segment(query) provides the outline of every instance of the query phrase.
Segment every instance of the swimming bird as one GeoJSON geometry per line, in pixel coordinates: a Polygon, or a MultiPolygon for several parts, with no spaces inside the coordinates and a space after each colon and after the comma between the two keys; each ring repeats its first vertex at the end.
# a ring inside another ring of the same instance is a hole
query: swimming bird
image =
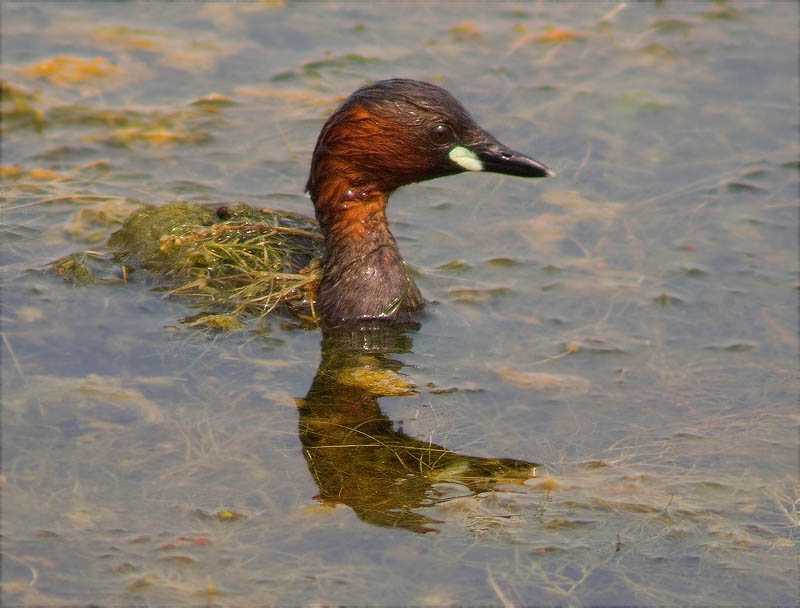
{"type": "MultiPolygon", "coordinates": [[[[129,216],[107,244],[122,267],[124,279],[136,268],[146,269],[155,286],[212,306],[215,312],[227,308],[266,314],[284,301],[300,318],[321,319],[326,326],[352,326],[374,321],[399,326],[415,324],[424,301],[406,267],[387,223],[386,208],[390,194],[404,185],[468,171],[485,171],[525,177],[542,177],[554,175],[544,164],[506,147],[475,122],[461,104],[444,89],[426,82],[392,78],[360,87],[337,108],[321,129],[313,153],[306,189],[314,205],[318,226],[309,218],[287,212],[255,209],[246,205],[209,207],[181,202],[141,210],[129,216]],[[321,278],[317,259],[323,258],[321,278]],[[310,302],[310,318],[303,303],[310,302]]],[[[67,267],[83,268],[73,255],[53,264],[59,274],[67,274],[67,267]]],[[[222,317],[212,313],[216,324],[222,317]]]]}
{"type": "Polygon", "coordinates": [[[463,106],[446,90],[429,83],[406,79],[389,79],[363,86],[350,95],[326,121],[317,139],[306,189],[313,202],[325,245],[323,273],[317,294],[317,308],[328,325],[350,324],[375,319],[385,319],[397,324],[413,323],[423,306],[423,298],[407,270],[388,225],[385,212],[389,197],[398,188],[408,184],[469,171],[484,171],[524,177],[550,177],[554,173],[542,163],[505,146],[477,124],[463,106]]]}

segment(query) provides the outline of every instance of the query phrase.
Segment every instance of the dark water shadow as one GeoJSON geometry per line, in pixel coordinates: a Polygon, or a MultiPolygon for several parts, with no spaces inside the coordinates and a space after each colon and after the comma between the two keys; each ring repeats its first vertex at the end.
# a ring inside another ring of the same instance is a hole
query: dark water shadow
{"type": "Polygon", "coordinates": [[[412,338],[407,332],[387,327],[373,327],[354,330],[325,330],[323,334],[321,362],[313,382],[300,408],[299,435],[310,472],[320,491],[318,499],[327,503],[348,505],[363,521],[379,526],[404,529],[419,533],[438,531],[431,525],[445,523],[424,515],[420,510],[451,500],[490,491],[499,484],[520,484],[535,475],[535,463],[507,458],[484,458],[465,455],[409,436],[397,429],[380,407],[379,397],[416,394],[408,377],[400,372],[403,364],[391,356],[412,350],[412,338]]]}

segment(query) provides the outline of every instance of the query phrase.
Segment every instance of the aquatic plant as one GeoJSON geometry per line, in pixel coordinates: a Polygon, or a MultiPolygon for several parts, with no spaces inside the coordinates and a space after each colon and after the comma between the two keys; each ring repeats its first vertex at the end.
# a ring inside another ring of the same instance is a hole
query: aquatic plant
{"type": "MultiPolygon", "coordinates": [[[[298,214],[254,208],[242,203],[214,208],[185,202],[176,202],[164,206],[147,208],[133,213],[107,241],[108,259],[116,265],[117,280],[129,281],[134,273],[145,271],[154,288],[166,291],[168,296],[182,296],[203,309],[203,313],[187,320],[190,324],[223,329],[240,328],[242,315],[263,316],[281,306],[303,320],[315,322],[314,294],[321,275],[322,238],[315,221],[298,214]]],[[[77,283],[93,283],[100,280],[89,263],[103,256],[94,251],[59,259],[52,266],[54,271],[77,283]]]]}

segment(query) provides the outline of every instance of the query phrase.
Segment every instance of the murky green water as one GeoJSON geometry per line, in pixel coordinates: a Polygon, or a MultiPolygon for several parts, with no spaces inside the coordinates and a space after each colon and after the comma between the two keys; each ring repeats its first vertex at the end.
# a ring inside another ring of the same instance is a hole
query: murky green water
{"type": "Polygon", "coordinates": [[[5,604],[266,605],[270,604],[457,605],[614,604],[793,605],[797,598],[797,12],[794,3],[706,3],[332,4],[4,3],[3,16],[2,388],[3,590],[5,604]],[[533,181],[491,175],[459,175],[402,189],[390,201],[391,226],[431,305],[421,329],[342,360],[335,349],[320,363],[320,332],[295,329],[278,319],[228,335],[188,329],[178,321],[195,311],[138,283],[76,288],[44,272],[51,259],[98,247],[133,208],[176,200],[235,201],[311,213],[302,191],[317,130],[342,97],[367,81],[395,75],[428,80],[448,88],[500,140],[549,164],[558,177],[533,181]],[[340,455],[353,436],[319,439],[319,407],[371,421],[370,440],[357,442],[364,465],[340,455]],[[428,480],[394,472],[393,453],[406,468],[427,445],[428,480]],[[367,370],[377,372],[384,389],[368,390],[350,379],[367,370]],[[500,458],[539,463],[535,478],[526,478],[500,458]],[[390,452],[366,452],[373,440],[390,452]]]}

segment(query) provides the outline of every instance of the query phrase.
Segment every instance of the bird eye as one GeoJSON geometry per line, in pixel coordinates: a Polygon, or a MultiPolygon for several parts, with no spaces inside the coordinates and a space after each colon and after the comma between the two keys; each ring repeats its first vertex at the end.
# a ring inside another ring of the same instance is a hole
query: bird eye
{"type": "Polygon", "coordinates": [[[432,142],[437,145],[443,145],[451,143],[454,139],[454,134],[452,128],[446,124],[438,124],[430,130],[429,136],[432,142]]]}

